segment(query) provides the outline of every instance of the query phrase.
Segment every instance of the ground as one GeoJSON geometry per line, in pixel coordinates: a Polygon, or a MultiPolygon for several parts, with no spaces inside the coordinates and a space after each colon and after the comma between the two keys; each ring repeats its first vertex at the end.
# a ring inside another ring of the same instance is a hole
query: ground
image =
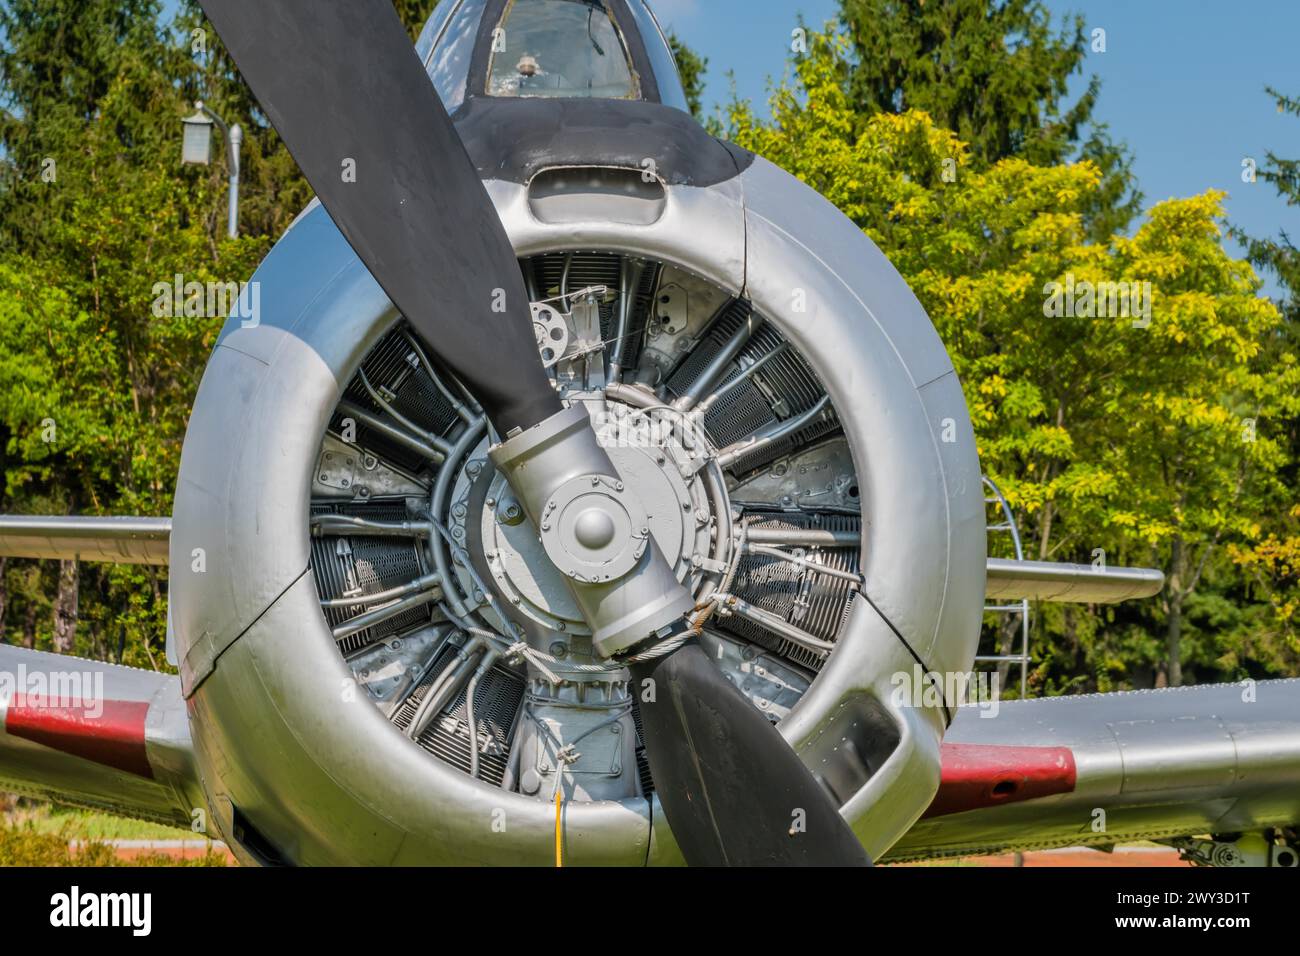
{"type": "MultiPolygon", "coordinates": [[[[32,801],[12,800],[0,804],[0,866],[213,866],[236,865],[225,845],[197,837],[190,831],[115,816],[32,801]]],[[[1186,866],[1175,850],[1151,844],[1118,847],[1112,854],[1083,848],[1025,853],[1019,862],[1013,854],[904,865],[984,867],[1022,866],[1031,867],[1151,867],[1186,866]]]]}

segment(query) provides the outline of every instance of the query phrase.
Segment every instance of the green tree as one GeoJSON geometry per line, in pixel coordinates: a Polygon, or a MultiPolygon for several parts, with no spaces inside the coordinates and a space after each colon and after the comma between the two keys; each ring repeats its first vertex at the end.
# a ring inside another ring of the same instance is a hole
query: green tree
{"type": "Polygon", "coordinates": [[[1047,609],[1035,634],[1039,685],[1046,689],[1184,680],[1189,662],[1203,674],[1216,674],[1224,649],[1197,629],[1189,638],[1188,609],[1210,576],[1234,574],[1224,548],[1260,540],[1263,520],[1280,492],[1286,450],[1270,426],[1297,385],[1295,355],[1266,351],[1282,324],[1276,308],[1257,295],[1259,283],[1250,266],[1223,252],[1221,195],[1212,193],[1154,206],[1134,236],[1091,241],[1086,214],[1104,178],[1091,160],[1047,166],[1012,156],[987,166],[974,162],[968,146],[921,111],[877,113],[862,122],[844,78],[845,40],[820,33],[796,67],[795,81],[775,90],[769,123],[758,119],[746,104],[733,104],[729,121],[738,142],[781,165],[827,196],[879,244],[928,309],[962,376],[985,471],[994,476],[1018,511],[1031,558],[1091,561],[1099,550],[1110,563],[1152,563],[1170,574],[1162,603],[1110,610],[1047,609]],[[1065,288],[1093,290],[1086,308],[1056,309],[1065,288]]]}
{"type": "Polygon", "coordinates": [[[849,73],[854,105],[865,114],[922,110],[969,145],[972,157],[986,164],[1015,154],[1043,164],[1063,160],[1091,115],[1099,86],[1095,77],[1086,92],[1071,106],[1064,103],[1070,76],[1080,70],[1087,51],[1083,17],[1073,17],[1059,33],[1053,30],[1049,10],[1038,0],[843,0],[841,17],[856,53],[849,73]]]}
{"type": "Polygon", "coordinates": [[[1021,156],[1040,166],[1063,162],[1078,151],[1101,169],[1104,185],[1091,194],[1085,214],[1092,237],[1101,240],[1128,226],[1141,205],[1127,150],[1111,141],[1104,125],[1089,126],[1101,86],[1095,75],[1073,103],[1067,101],[1070,78],[1082,70],[1090,42],[1082,16],[1068,16],[1060,30],[1053,29],[1051,12],[1041,0],[842,0],[841,21],[854,53],[844,66],[853,106],[862,116],[922,110],[968,145],[970,162],[983,166],[1011,156],[1021,156]]]}
{"type": "MultiPolygon", "coordinates": [[[[1245,243],[1252,262],[1276,275],[1286,293],[1282,307],[1292,324],[1293,337],[1296,323],[1300,323],[1300,253],[1291,237],[1285,231],[1275,238],[1251,238],[1237,231],[1237,237],[1245,243]]],[[[1289,207],[1300,207],[1300,158],[1283,158],[1269,150],[1267,157],[1267,165],[1259,171],[1259,177],[1273,185],[1282,201],[1289,207]]],[[[1274,100],[1278,111],[1300,119],[1300,98],[1288,96],[1269,86],[1266,91],[1274,100]]]]}
{"type": "MultiPolygon", "coordinates": [[[[1267,524],[1268,535],[1254,547],[1235,547],[1232,556],[1249,577],[1253,587],[1267,600],[1271,613],[1262,619],[1252,621],[1253,628],[1242,628],[1242,641],[1252,647],[1284,645],[1292,661],[1300,660],[1300,505],[1295,504],[1295,489],[1300,482],[1300,386],[1293,389],[1280,423],[1282,438],[1291,451],[1285,493],[1277,500],[1276,519],[1267,524]],[[1260,631],[1272,639],[1263,642],[1253,639],[1260,631]]],[[[1252,238],[1237,230],[1236,235],[1245,245],[1253,263],[1277,276],[1283,294],[1279,306],[1288,320],[1282,334],[1269,346],[1276,355],[1300,349],[1300,251],[1286,231],[1269,238],[1252,238]]],[[[1300,158],[1284,158],[1270,151],[1259,177],[1273,186],[1286,207],[1300,207],[1300,158]]],[[[1281,112],[1300,119],[1300,100],[1270,87],[1267,91],[1281,112]]]]}
{"type": "MultiPolygon", "coordinates": [[[[195,282],[244,280],[269,244],[263,236],[226,240],[216,221],[225,199],[221,177],[179,168],[179,118],[189,111],[183,91],[197,72],[188,33],[181,38],[158,24],[158,4],[136,0],[76,4],[62,0],[8,0],[0,9],[6,42],[0,63],[3,228],[0,232],[0,438],[4,443],[4,487],[0,508],[7,512],[167,514],[191,398],[222,317],[156,314],[154,286],[179,274],[195,282]]],[[[154,569],[64,565],[53,569],[11,561],[5,566],[6,615],[21,626],[23,642],[160,666],[165,607],[162,581],[154,569]]]]}
{"type": "Polygon", "coordinates": [[[696,119],[703,120],[703,106],[702,102],[708,61],[693,50],[674,32],[668,31],[667,38],[677,65],[690,110],[696,119]]]}
{"type": "Polygon", "coordinates": [[[394,7],[413,40],[417,39],[424,24],[438,4],[439,0],[393,0],[394,7]]]}

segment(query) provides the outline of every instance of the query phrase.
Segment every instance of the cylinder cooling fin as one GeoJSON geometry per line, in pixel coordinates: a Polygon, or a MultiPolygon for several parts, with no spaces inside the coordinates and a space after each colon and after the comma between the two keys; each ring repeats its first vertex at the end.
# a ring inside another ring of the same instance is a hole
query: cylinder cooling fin
{"type": "Polygon", "coordinates": [[[984,593],[984,526],[977,457],[959,382],[919,303],[863,233],[796,180],[757,158],[737,179],[702,188],[668,185],[661,218],[634,228],[599,214],[600,195],[583,193],[582,222],[541,220],[529,211],[527,183],[485,181],[521,273],[545,384],[567,406],[552,417],[596,437],[607,462],[595,508],[568,479],[520,502],[503,476],[520,461],[482,413],[511,382],[488,382],[481,396],[447,373],[435,337],[415,337],[323,208],[309,208],[261,265],[262,322],[226,324],[201,382],[182,456],[170,543],[172,628],[204,799],[232,847],[251,832],[280,859],[297,864],[554,863],[558,818],[566,863],[675,865],[683,860],[641,746],[642,700],[624,651],[593,652],[606,618],[593,618],[565,574],[595,575],[574,540],[620,568],[655,548],[656,584],[699,619],[701,648],[814,774],[873,858],[904,834],[938,786],[942,710],[896,702],[891,678],[920,666],[943,671],[969,667],[984,593]],[[546,531],[534,518],[553,502],[559,519],[546,531]],[[792,314],[791,289],[804,290],[807,315],[792,314]]]}
{"type": "MultiPolygon", "coordinates": [[[[325,621],[358,689],[412,747],[490,786],[543,800],[599,801],[652,796],[654,786],[641,744],[637,695],[625,665],[594,652],[591,633],[546,551],[548,529],[535,530],[487,453],[496,440],[473,395],[435,362],[400,319],[364,356],[344,389],[321,442],[310,490],[310,568],[325,621]]],[[[565,404],[585,408],[625,487],[643,511],[628,510],[709,615],[700,639],[720,668],[772,722],[778,722],[799,702],[832,654],[861,584],[862,501],[856,470],[836,411],[812,366],[751,304],[679,268],[646,258],[589,250],[542,253],[519,262],[534,308],[539,350],[565,404]]]]}

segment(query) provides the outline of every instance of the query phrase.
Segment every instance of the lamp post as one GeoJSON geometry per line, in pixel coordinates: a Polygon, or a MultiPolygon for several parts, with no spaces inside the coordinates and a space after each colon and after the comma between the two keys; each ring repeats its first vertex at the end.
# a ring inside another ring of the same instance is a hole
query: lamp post
{"type": "Polygon", "coordinates": [[[201,101],[196,101],[194,114],[183,119],[184,128],[182,162],[188,164],[209,165],[211,160],[211,131],[214,124],[219,127],[225,136],[228,152],[229,180],[228,215],[228,236],[234,239],[237,235],[240,164],[240,151],[243,135],[239,124],[228,125],[201,101]]]}

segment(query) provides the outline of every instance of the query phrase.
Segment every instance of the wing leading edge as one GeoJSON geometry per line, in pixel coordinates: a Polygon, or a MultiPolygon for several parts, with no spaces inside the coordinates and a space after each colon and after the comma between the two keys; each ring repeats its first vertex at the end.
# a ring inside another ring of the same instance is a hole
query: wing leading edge
{"type": "MultiPolygon", "coordinates": [[[[75,559],[91,562],[168,565],[171,518],[158,517],[0,516],[0,556],[41,559],[75,559]]],[[[1111,603],[1154,595],[1163,587],[1164,576],[1159,570],[1132,568],[1097,568],[1087,565],[989,558],[987,564],[987,597],[1014,601],[1022,599],[1082,603],[1111,603]]]]}
{"type": "Polygon", "coordinates": [[[941,786],[929,810],[889,853],[889,861],[1075,846],[1103,846],[1139,840],[1165,840],[1204,834],[1247,833],[1300,825],[1300,679],[1294,679],[1006,702],[962,707],[944,739],[941,786]]]}
{"type": "Polygon", "coordinates": [[[0,516],[0,556],[164,566],[168,564],[171,518],[162,517],[5,516],[0,516]]]}
{"type": "Polygon", "coordinates": [[[178,677],[0,644],[0,789],[118,814],[191,828],[195,809],[202,806],[192,755],[191,737],[178,677]]]}

